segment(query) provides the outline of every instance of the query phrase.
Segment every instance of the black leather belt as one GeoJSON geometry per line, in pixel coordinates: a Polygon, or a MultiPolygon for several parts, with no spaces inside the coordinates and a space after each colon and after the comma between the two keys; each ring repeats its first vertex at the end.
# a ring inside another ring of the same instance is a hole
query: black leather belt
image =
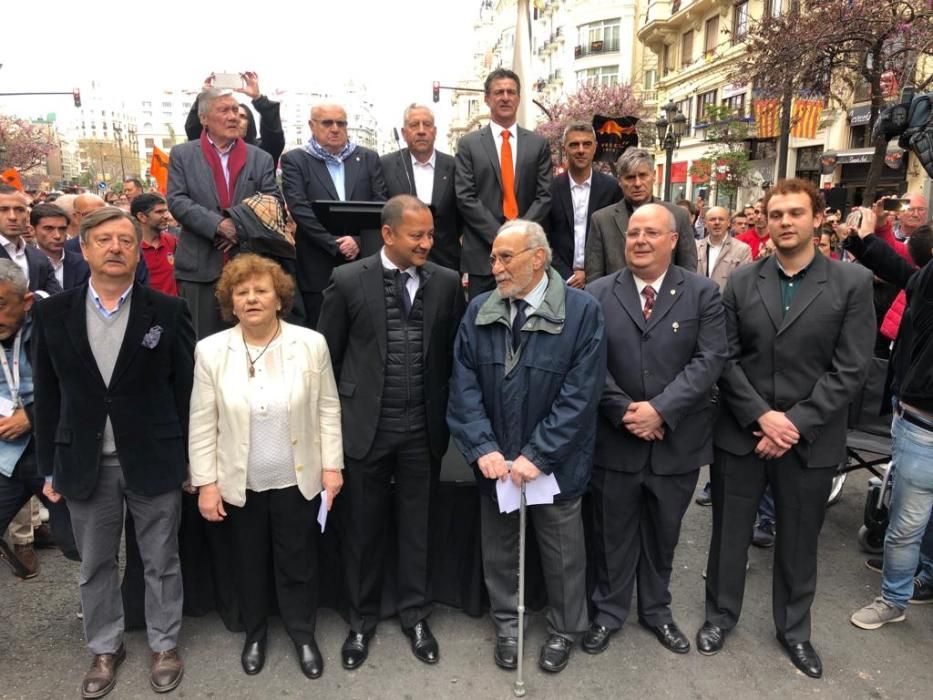
{"type": "Polygon", "coordinates": [[[933,420],[921,415],[907,409],[898,401],[895,406],[895,411],[899,417],[911,424],[929,431],[933,431],[933,420]]]}

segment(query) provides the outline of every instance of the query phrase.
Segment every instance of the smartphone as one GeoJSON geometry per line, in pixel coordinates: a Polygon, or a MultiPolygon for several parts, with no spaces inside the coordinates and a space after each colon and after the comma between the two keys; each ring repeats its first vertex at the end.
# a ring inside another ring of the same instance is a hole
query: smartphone
{"type": "Polygon", "coordinates": [[[856,209],[849,213],[846,219],[846,225],[847,229],[854,229],[856,230],[860,228],[862,221],[862,212],[856,209]]]}
{"type": "Polygon", "coordinates": [[[883,203],[883,207],[884,211],[891,212],[895,212],[899,211],[903,208],[905,200],[901,199],[885,199],[883,203]]]}
{"type": "Polygon", "coordinates": [[[240,74],[234,73],[215,73],[213,80],[213,87],[223,89],[240,89],[244,86],[243,79],[240,74]]]}

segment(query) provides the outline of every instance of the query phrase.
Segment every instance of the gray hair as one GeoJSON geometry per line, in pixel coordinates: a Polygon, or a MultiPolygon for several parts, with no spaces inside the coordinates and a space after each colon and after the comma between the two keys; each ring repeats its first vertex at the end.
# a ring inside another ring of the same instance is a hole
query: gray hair
{"type": "Polygon", "coordinates": [[[19,297],[23,298],[28,291],[28,281],[25,275],[19,266],[11,260],[7,259],[0,259],[0,285],[4,284],[8,284],[19,297]]]}
{"type": "Polygon", "coordinates": [[[210,109],[211,104],[218,98],[233,95],[233,91],[229,89],[211,87],[205,89],[199,94],[197,112],[199,117],[207,115],[210,109]]]}
{"type": "Polygon", "coordinates": [[[142,230],[140,222],[128,212],[116,207],[108,206],[95,210],[83,217],[80,225],[79,234],[80,241],[82,245],[88,245],[88,239],[89,231],[109,221],[123,219],[127,219],[133,226],[138,245],[142,239],[142,230]]]}
{"type": "Polygon", "coordinates": [[[529,220],[519,219],[514,219],[504,223],[497,231],[496,236],[517,231],[527,234],[528,238],[527,244],[529,248],[540,248],[544,249],[546,254],[545,267],[550,267],[552,260],[552,251],[544,230],[538,223],[529,220]]]}
{"type": "Polygon", "coordinates": [[[626,175],[634,171],[642,165],[647,165],[652,171],[654,168],[655,158],[648,150],[637,148],[628,148],[618,159],[616,163],[616,171],[619,177],[626,175]]]}
{"type": "Polygon", "coordinates": [[[407,124],[408,119],[411,112],[417,109],[422,109],[428,111],[431,116],[432,122],[435,118],[435,116],[432,109],[426,105],[413,102],[407,106],[403,113],[403,120],[402,122],[403,126],[407,124]]]}
{"type": "Polygon", "coordinates": [[[572,121],[564,129],[562,134],[561,143],[565,142],[569,133],[574,132],[583,132],[587,133],[596,139],[596,133],[592,124],[582,121],[572,121]]]}

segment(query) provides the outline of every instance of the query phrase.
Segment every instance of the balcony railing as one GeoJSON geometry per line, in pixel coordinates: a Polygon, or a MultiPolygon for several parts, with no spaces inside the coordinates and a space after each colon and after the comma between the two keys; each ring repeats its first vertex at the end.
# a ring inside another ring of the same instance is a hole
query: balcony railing
{"type": "Polygon", "coordinates": [[[600,54],[612,52],[617,52],[619,49],[619,40],[606,41],[602,40],[593,41],[588,44],[580,45],[575,46],[574,51],[575,58],[580,58],[584,56],[595,54],[600,54]]]}

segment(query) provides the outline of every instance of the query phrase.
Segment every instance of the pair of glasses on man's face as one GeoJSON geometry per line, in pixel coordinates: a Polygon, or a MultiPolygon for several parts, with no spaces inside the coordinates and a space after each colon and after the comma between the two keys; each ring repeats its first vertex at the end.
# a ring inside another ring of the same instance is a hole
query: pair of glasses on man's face
{"type": "Polygon", "coordinates": [[[335,126],[340,129],[344,129],[349,125],[347,120],[324,119],[322,120],[311,120],[327,129],[331,129],[335,126]]]}

